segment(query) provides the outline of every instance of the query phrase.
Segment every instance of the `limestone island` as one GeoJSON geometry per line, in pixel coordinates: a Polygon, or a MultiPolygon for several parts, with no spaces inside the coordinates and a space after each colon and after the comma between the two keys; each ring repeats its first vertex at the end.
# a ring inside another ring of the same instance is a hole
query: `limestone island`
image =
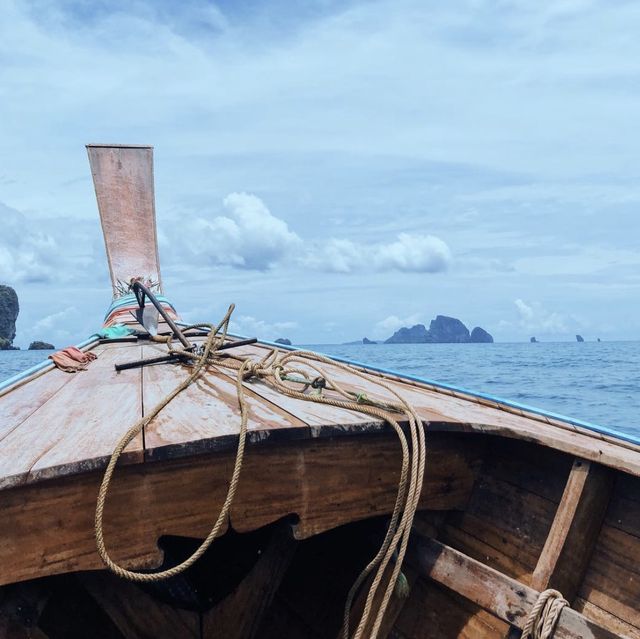
{"type": "Polygon", "coordinates": [[[16,334],[16,328],[15,324],[19,313],[19,304],[17,295],[14,289],[5,285],[0,285],[0,350],[19,350],[12,345],[16,334]]]}
{"type": "Polygon", "coordinates": [[[467,328],[459,319],[438,314],[430,323],[428,331],[423,324],[417,324],[411,327],[402,327],[384,342],[388,344],[417,343],[493,343],[493,337],[485,330],[480,327],[475,327],[470,333],[467,328]]]}
{"type": "Polygon", "coordinates": [[[29,346],[28,350],[55,350],[55,346],[49,343],[41,341],[33,341],[29,346]]]}

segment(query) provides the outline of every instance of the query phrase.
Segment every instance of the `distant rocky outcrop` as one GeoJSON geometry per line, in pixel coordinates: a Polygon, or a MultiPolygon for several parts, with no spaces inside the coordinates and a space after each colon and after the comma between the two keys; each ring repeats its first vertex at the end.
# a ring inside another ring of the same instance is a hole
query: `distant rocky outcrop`
{"type": "Polygon", "coordinates": [[[584,342],[584,338],[580,335],[579,334],[575,336],[577,337],[576,338],[577,342],[584,342]]]}
{"type": "Polygon", "coordinates": [[[0,351],[5,350],[20,350],[19,347],[12,346],[12,342],[4,338],[0,337],[0,351]]]}
{"type": "Polygon", "coordinates": [[[19,304],[17,295],[14,289],[5,285],[0,285],[0,349],[7,350],[12,348],[12,343],[16,333],[15,328],[15,323],[19,313],[19,304]]]}
{"type": "Polygon", "coordinates": [[[471,331],[470,340],[473,343],[493,343],[493,337],[485,330],[480,327],[476,327],[471,331]]]}
{"type": "Polygon", "coordinates": [[[538,341],[535,336],[534,336],[530,338],[530,342],[533,343],[538,343],[538,341]]]}
{"type": "Polygon", "coordinates": [[[292,344],[292,342],[287,338],[279,338],[275,340],[275,344],[276,343],[283,345],[291,346],[292,344]]]}
{"type": "Polygon", "coordinates": [[[438,315],[435,319],[431,321],[429,332],[430,340],[434,343],[466,343],[470,342],[470,334],[468,329],[459,319],[446,316],[438,315]]]}
{"type": "Polygon", "coordinates": [[[601,342],[601,339],[599,338],[597,338],[597,342],[601,342]]]}
{"type": "Polygon", "coordinates": [[[362,344],[375,344],[378,342],[370,340],[366,337],[365,336],[362,340],[362,344]]]}
{"type": "Polygon", "coordinates": [[[28,350],[55,350],[55,346],[49,343],[41,341],[33,341],[29,346],[28,350]]]}
{"type": "Polygon", "coordinates": [[[407,327],[403,327],[398,330],[389,338],[384,342],[389,344],[398,343],[425,343],[429,342],[429,333],[423,324],[417,324],[409,328],[407,327]]]}
{"type": "Polygon", "coordinates": [[[492,336],[486,331],[479,327],[474,328],[473,334],[470,334],[468,329],[458,318],[439,315],[431,321],[428,331],[423,324],[417,324],[409,328],[405,327],[401,328],[385,341],[385,343],[459,343],[482,342],[488,343],[493,342],[492,336]]]}

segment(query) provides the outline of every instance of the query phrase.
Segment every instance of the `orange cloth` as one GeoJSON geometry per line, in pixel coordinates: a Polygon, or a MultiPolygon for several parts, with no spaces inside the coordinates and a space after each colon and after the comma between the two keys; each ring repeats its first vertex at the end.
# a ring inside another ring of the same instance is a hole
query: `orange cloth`
{"type": "Polygon", "coordinates": [[[88,363],[96,359],[98,356],[91,352],[84,352],[74,346],[68,347],[49,356],[52,360],[57,368],[66,372],[74,373],[87,368],[88,363]]]}

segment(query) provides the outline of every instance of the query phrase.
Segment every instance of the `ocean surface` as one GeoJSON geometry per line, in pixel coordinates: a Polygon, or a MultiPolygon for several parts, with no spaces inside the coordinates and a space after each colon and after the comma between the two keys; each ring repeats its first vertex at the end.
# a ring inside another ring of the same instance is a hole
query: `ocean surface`
{"type": "MultiPolygon", "coordinates": [[[[640,342],[578,342],[534,343],[372,345],[314,345],[304,347],[323,353],[496,396],[624,432],[640,439],[640,342]]],[[[0,351],[0,381],[30,367],[46,358],[50,351],[0,351]]]]}

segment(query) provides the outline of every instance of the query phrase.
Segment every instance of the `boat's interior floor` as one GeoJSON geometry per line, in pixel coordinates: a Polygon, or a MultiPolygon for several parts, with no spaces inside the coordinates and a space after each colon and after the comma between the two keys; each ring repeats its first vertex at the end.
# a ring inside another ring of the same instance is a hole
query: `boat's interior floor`
{"type": "MultiPolygon", "coordinates": [[[[549,448],[503,437],[480,437],[473,484],[466,498],[437,511],[433,500],[416,517],[403,571],[409,587],[408,597],[393,596],[380,637],[395,639],[510,639],[518,637],[540,590],[558,588],[571,604],[561,615],[553,639],[640,639],[640,576],[637,565],[640,541],[640,480],[549,448]]],[[[190,570],[159,584],[138,585],[119,579],[105,570],[78,570],[77,560],[67,564],[64,573],[14,584],[0,590],[0,637],[4,620],[21,626],[23,634],[5,636],[45,639],[124,639],[153,638],[180,639],[272,639],[338,639],[345,597],[356,576],[377,550],[388,519],[369,515],[367,519],[335,527],[301,540],[290,534],[294,517],[288,515],[242,533],[230,528],[190,570]]],[[[175,565],[193,551],[202,537],[173,536],[160,538],[164,567],[175,565]]],[[[157,538],[129,519],[125,523],[124,539],[130,548],[139,536],[157,538]]],[[[326,474],[314,475],[335,506],[344,498],[326,474]]],[[[178,502],[173,519],[190,517],[188,503],[178,502]]],[[[165,483],[152,497],[158,501],[173,499],[165,483]]],[[[278,469],[267,470],[283,484],[294,480],[278,469]]],[[[471,445],[471,437],[454,434],[461,449],[471,445]]],[[[3,570],[16,560],[8,551],[2,558],[3,570]]],[[[352,617],[356,621],[364,599],[358,596],[352,617]]],[[[51,494],[52,507],[63,512],[65,505],[51,494]]],[[[87,551],[74,545],[66,550],[76,556],[87,551]]],[[[335,457],[348,438],[342,438],[332,449],[335,457]]],[[[53,556],[38,546],[36,558],[53,556]]],[[[257,492],[264,478],[258,478],[250,487],[257,492]]],[[[3,538],[9,546],[16,545],[6,530],[3,538]]],[[[347,472],[349,463],[342,457],[338,461],[347,472]]],[[[260,500],[270,502],[271,494],[260,494],[260,500]]],[[[322,499],[314,492],[310,504],[322,499]]],[[[57,536],[67,536],[68,530],[58,530],[57,536]]],[[[56,536],[42,533],[41,540],[56,536]]],[[[14,522],[21,535],[25,529],[14,522]]]]}
{"type": "MultiPolygon", "coordinates": [[[[0,489],[103,467],[121,435],[188,375],[189,368],[180,364],[153,365],[116,372],[113,365],[166,354],[167,345],[145,341],[98,343],[91,350],[98,356],[86,370],[72,375],[53,368],[0,395],[0,489]]],[[[430,429],[486,432],[534,441],[638,474],[638,447],[553,419],[501,407],[497,402],[455,396],[435,387],[371,371],[371,380],[382,378],[410,402],[430,429]]],[[[235,447],[240,422],[234,371],[211,366],[199,380],[176,397],[128,447],[121,461],[132,463],[170,458],[235,447]]],[[[287,397],[262,380],[252,379],[245,381],[246,397],[250,409],[248,427],[250,444],[276,437],[281,441],[377,431],[385,427],[380,421],[361,413],[287,397]]],[[[379,387],[336,366],[321,364],[328,374],[339,382],[372,398],[389,399],[379,387]]],[[[260,359],[274,347],[259,343],[234,349],[234,354],[260,359]]]]}

